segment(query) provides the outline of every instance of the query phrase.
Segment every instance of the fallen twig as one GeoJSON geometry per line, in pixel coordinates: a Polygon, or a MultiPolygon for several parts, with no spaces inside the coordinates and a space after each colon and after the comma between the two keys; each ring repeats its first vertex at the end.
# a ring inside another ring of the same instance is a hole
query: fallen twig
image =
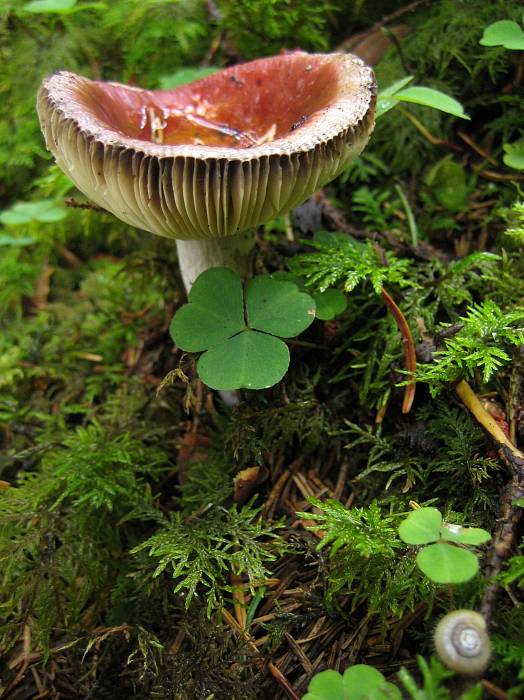
{"type": "Polygon", "coordinates": [[[404,347],[404,352],[406,368],[410,376],[407,384],[405,388],[402,409],[402,413],[407,414],[411,409],[414,400],[416,388],[415,376],[416,370],[416,355],[412,335],[408,324],[402,312],[387,291],[383,288],[381,292],[384,299],[396,322],[403,339],[404,347]]]}
{"type": "Polygon", "coordinates": [[[477,396],[466,381],[462,380],[456,387],[456,392],[478,422],[490,435],[496,443],[500,457],[509,468],[511,472],[512,478],[503,491],[501,501],[500,514],[498,522],[486,560],[485,575],[490,581],[483,595],[480,611],[489,626],[492,616],[495,602],[500,586],[496,579],[506,560],[510,555],[515,539],[516,528],[522,514],[522,509],[514,504],[517,499],[524,497],[524,454],[514,445],[495,420],[486,410],[477,396]]]}

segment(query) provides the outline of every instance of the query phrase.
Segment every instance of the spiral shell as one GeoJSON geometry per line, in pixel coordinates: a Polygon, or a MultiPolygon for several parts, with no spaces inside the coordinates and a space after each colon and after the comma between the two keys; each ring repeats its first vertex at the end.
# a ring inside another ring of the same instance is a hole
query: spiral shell
{"type": "Polygon", "coordinates": [[[471,610],[463,609],[451,612],[444,616],[437,625],[434,636],[434,643],[437,654],[443,663],[449,668],[463,675],[472,676],[480,675],[488,666],[491,654],[491,646],[484,618],[478,613],[471,610]]]}

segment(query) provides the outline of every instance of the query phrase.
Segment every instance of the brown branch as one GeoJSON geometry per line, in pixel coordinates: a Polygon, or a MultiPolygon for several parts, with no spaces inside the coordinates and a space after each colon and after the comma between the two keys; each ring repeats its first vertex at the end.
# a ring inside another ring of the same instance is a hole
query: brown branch
{"type": "Polygon", "coordinates": [[[98,212],[108,213],[107,210],[94,204],[87,202],[80,202],[73,197],[69,197],[64,199],[65,206],[72,208],[76,208],[90,210],[98,212]]]}
{"type": "Polygon", "coordinates": [[[320,206],[323,216],[329,224],[331,228],[356,237],[364,237],[368,235],[365,231],[356,228],[347,221],[341,211],[330,202],[323,190],[320,190],[315,193],[314,198],[320,206]]]}
{"type": "Polygon", "coordinates": [[[461,130],[458,130],[458,135],[464,142],[470,146],[470,148],[483,158],[496,167],[499,165],[498,161],[494,158],[477,144],[470,136],[461,130]]]}

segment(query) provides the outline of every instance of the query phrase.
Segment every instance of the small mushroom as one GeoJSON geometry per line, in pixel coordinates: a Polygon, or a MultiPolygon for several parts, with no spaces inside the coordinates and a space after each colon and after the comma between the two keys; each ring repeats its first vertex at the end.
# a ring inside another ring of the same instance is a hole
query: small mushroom
{"type": "Polygon", "coordinates": [[[69,72],[59,72],[45,79],[38,96],[38,113],[47,145],[64,171],[89,199],[129,224],[176,240],[181,272],[188,291],[198,274],[211,267],[226,266],[245,274],[254,238],[247,231],[299,205],[318,189],[336,177],[364,147],[373,128],[376,88],[373,73],[359,58],[346,54],[312,54],[293,52],[228,68],[172,91],[149,91],[112,82],[92,81],[69,72]]]}

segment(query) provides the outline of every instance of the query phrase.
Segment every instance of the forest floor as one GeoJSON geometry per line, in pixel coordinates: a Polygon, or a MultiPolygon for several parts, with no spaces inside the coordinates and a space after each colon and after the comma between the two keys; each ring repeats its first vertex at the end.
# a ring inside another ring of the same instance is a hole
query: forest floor
{"type": "Polygon", "coordinates": [[[302,698],[316,672],[370,664],[413,699],[479,698],[516,699],[524,695],[524,554],[522,544],[524,409],[524,340],[523,51],[479,44],[486,26],[502,18],[522,23],[520,3],[453,2],[375,3],[331,2],[329,10],[310,0],[289,3],[164,3],[84,3],[63,9],[7,3],[0,8],[0,96],[0,259],[0,697],[15,700],[43,698],[149,698],[229,700],[302,698]],[[313,293],[333,286],[346,296],[348,308],[328,321],[316,320],[299,338],[289,341],[292,365],[283,380],[271,389],[240,392],[240,403],[230,408],[198,379],[195,356],[176,348],[168,330],[173,315],[186,301],[173,242],[132,228],[90,205],[46,154],[33,104],[42,77],[63,68],[96,78],[167,88],[212,66],[217,68],[298,46],[309,51],[353,50],[375,67],[380,90],[405,76],[454,96],[472,119],[466,121],[423,106],[402,103],[380,118],[365,153],[337,179],[292,213],[258,228],[252,270],[259,275],[292,269],[313,293]],[[418,506],[437,508],[447,523],[486,529],[492,539],[468,549],[479,563],[479,572],[466,582],[437,582],[417,567],[418,546],[404,543],[397,529],[418,506]],[[473,679],[446,670],[435,657],[433,635],[438,619],[456,608],[479,610],[487,621],[492,645],[492,663],[473,679]]]}

